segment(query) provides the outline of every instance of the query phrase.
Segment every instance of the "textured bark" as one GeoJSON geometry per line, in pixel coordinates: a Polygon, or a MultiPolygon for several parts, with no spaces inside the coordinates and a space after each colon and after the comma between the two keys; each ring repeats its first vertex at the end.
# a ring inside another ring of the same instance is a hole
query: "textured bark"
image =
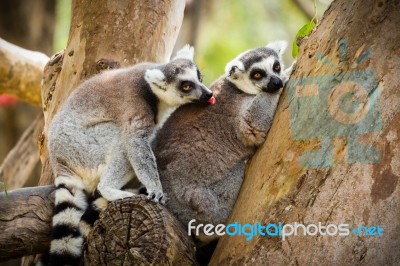
{"type": "Polygon", "coordinates": [[[4,182],[7,186],[7,189],[10,190],[23,187],[31,177],[32,172],[34,168],[39,161],[39,155],[37,146],[38,138],[42,131],[44,124],[43,114],[40,114],[26,130],[14,148],[10,151],[0,167],[0,180],[4,182]]]}
{"type": "Polygon", "coordinates": [[[193,241],[188,235],[183,226],[175,217],[168,212],[166,208],[142,197],[137,197],[111,202],[105,212],[102,212],[100,219],[96,224],[89,236],[88,243],[85,253],[85,265],[191,265],[195,264],[195,247],[193,241]]]}
{"type": "Polygon", "coordinates": [[[383,236],[358,236],[350,232],[350,236],[292,236],[283,241],[280,237],[256,237],[249,241],[243,236],[230,237],[224,236],[219,242],[210,265],[243,265],[247,263],[253,265],[317,265],[321,264],[348,265],[400,265],[400,190],[399,186],[400,168],[400,62],[399,1],[379,1],[335,0],[326,12],[318,28],[301,44],[297,67],[286,88],[275,117],[274,123],[264,144],[250,162],[240,194],[229,222],[250,223],[292,223],[297,222],[305,224],[349,224],[351,229],[362,225],[384,227],[383,236]],[[342,98],[342,102],[337,101],[344,89],[351,93],[342,98]],[[354,109],[345,109],[355,103],[361,103],[354,109]]]}
{"type": "Polygon", "coordinates": [[[43,73],[43,69],[49,58],[45,55],[39,52],[35,52],[24,49],[9,43],[1,39],[0,40],[0,93],[6,93],[14,95],[20,99],[32,104],[39,106],[41,104],[40,91],[40,86],[43,73]]]}
{"type": "Polygon", "coordinates": [[[0,261],[4,261],[9,259],[16,258],[26,255],[44,252],[49,246],[51,226],[51,215],[53,211],[54,201],[54,186],[42,186],[44,187],[24,188],[9,192],[8,195],[0,192],[0,251],[0,261]]]}
{"type": "MultiPolygon", "coordinates": [[[[85,265],[123,265],[123,263],[145,265],[190,265],[195,264],[195,245],[180,222],[161,205],[149,200],[142,196],[111,202],[106,210],[101,213],[99,221],[95,225],[89,236],[85,250],[85,265]]],[[[2,233],[0,237],[0,261],[43,252],[49,249],[51,221],[54,204],[54,186],[41,186],[43,187],[26,188],[10,191],[7,196],[0,192],[0,229],[2,233]]]]}
{"type": "Polygon", "coordinates": [[[185,2],[183,0],[177,1],[170,0],[166,1],[142,1],[138,0],[132,1],[109,1],[103,4],[99,4],[95,1],[83,0],[74,0],[72,6],[72,18],[68,44],[64,54],[59,54],[46,66],[43,88],[42,86],[43,107],[45,118],[45,126],[44,133],[41,139],[41,160],[44,165],[40,182],[41,185],[50,184],[52,180],[52,174],[48,164],[47,151],[45,144],[48,127],[60,106],[81,81],[104,69],[130,65],[141,61],[162,62],[168,61],[181,26],[185,2]]]}

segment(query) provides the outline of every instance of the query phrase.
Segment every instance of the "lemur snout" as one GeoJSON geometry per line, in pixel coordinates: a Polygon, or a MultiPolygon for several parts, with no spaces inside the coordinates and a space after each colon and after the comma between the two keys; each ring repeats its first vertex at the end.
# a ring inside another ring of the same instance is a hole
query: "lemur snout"
{"type": "Polygon", "coordinates": [[[200,99],[200,101],[205,103],[214,104],[216,101],[215,97],[214,97],[212,92],[208,90],[204,90],[202,95],[200,99]]]}
{"type": "Polygon", "coordinates": [[[271,93],[278,91],[279,89],[283,87],[283,84],[281,79],[277,77],[273,76],[270,78],[270,82],[269,82],[266,90],[264,91],[271,93]]]}

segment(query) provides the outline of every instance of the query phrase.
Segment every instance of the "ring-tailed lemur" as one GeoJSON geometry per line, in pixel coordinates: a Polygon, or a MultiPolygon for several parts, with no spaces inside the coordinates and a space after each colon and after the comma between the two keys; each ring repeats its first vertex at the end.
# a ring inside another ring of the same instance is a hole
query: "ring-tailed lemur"
{"type": "MultiPolygon", "coordinates": [[[[257,147],[263,143],[270,128],[283,86],[288,79],[291,72],[291,68],[284,71],[281,55],[286,47],[286,42],[278,41],[263,47],[244,52],[228,63],[225,70],[226,74],[211,85],[211,89],[217,95],[218,101],[216,105],[205,108],[198,106],[182,106],[167,120],[154,142],[154,149],[160,173],[160,178],[164,189],[169,197],[166,207],[174,213],[183,224],[187,225],[193,219],[197,220],[195,224],[220,224],[225,222],[230,214],[237,197],[243,179],[246,160],[253,155],[257,147]]],[[[198,241],[207,242],[212,239],[199,237],[198,241]]]]}
{"type": "MultiPolygon", "coordinates": [[[[178,106],[192,102],[211,103],[215,100],[211,91],[202,83],[200,73],[193,60],[194,51],[192,47],[186,46],[178,52],[176,57],[166,64],[143,63],[128,68],[106,71],[83,82],[71,95],[54,118],[48,132],[48,145],[50,162],[55,178],[55,206],[52,224],[53,231],[48,264],[53,265],[78,265],[80,260],[84,238],[88,231],[85,225],[94,223],[99,213],[94,208],[106,204],[105,200],[110,201],[132,196],[135,194],[120,189],[135,175],[149,192],[149,197],[162,203],[165,199],[157,168],[156,161],[150,143],[157,129],[178,106]],[[88,203],[96,190],[105,198],[99,198],[93,205],[88,203]]],[[[42,261],[46,264],[45,257],[42,261]]]]}

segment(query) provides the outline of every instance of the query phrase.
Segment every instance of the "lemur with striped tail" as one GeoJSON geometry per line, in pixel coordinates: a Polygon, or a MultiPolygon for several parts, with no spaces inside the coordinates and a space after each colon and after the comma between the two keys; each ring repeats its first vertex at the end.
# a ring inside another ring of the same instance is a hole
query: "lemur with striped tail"
{"type": "Polygon", "coordinates": [[[157,202],[164,203],[166,198],[159,177],[156,161],[150,143],[157,131],[173,111],[183,104],[195,102],[206,104],[215,102],[212,92],[202,83],[200,72],[193,61],[194,51],[192,47],[186,46],[167,64],[143,63],[126,68],[105,71],[83,82],[69,97],[54,118],[48,130],[48,146],[50,163],[55,177],[55,205],[52,223],[52,239],[48,256],[43,256],[41,263],[48,265],[77,265],[81,263],[82,246],[90,227],[98,217],[99,208],[105,207],[106,202],[133,196],[132,192],[124,191],[120,189],[135,176],[144,185],[148,192],[148,197],[157,202]],[[96,191],[103,197],[97,198],[96,191]]]}

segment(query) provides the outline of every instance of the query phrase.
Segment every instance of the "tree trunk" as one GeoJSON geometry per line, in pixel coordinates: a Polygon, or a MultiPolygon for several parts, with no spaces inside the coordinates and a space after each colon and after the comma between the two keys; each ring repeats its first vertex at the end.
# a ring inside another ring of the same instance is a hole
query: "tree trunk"
{"type": "MultiPolygon", "coordinates": [[[[210,265],[242,264],[261,265],[315,265],[327,263],[337,265],[400,265],[400,190],[398,180],[400,176],[400,75],[400,30],[399,1],[378,1],[336,0],[326,12],[318,28],[302,42],[296,70],[287,85],[267,140],[249,163],[245,180],[233,212],[228,222],[269,224],[274,223],[292,224],[296,222],[304,224],[349,224],[349,236],[303,236],[301,227],[297,235],[284,239],[274,236],[257,236],[247,242],[245,236],[223,237],[219,242],[210,265]],[[365,230],[358,237],[356,229],[363,225],[369,227],[374,226],[383,228],[383,235],[365,236],[365,230]]],[[[332,226],[330,232],[335,232],[332,226]]]]}

